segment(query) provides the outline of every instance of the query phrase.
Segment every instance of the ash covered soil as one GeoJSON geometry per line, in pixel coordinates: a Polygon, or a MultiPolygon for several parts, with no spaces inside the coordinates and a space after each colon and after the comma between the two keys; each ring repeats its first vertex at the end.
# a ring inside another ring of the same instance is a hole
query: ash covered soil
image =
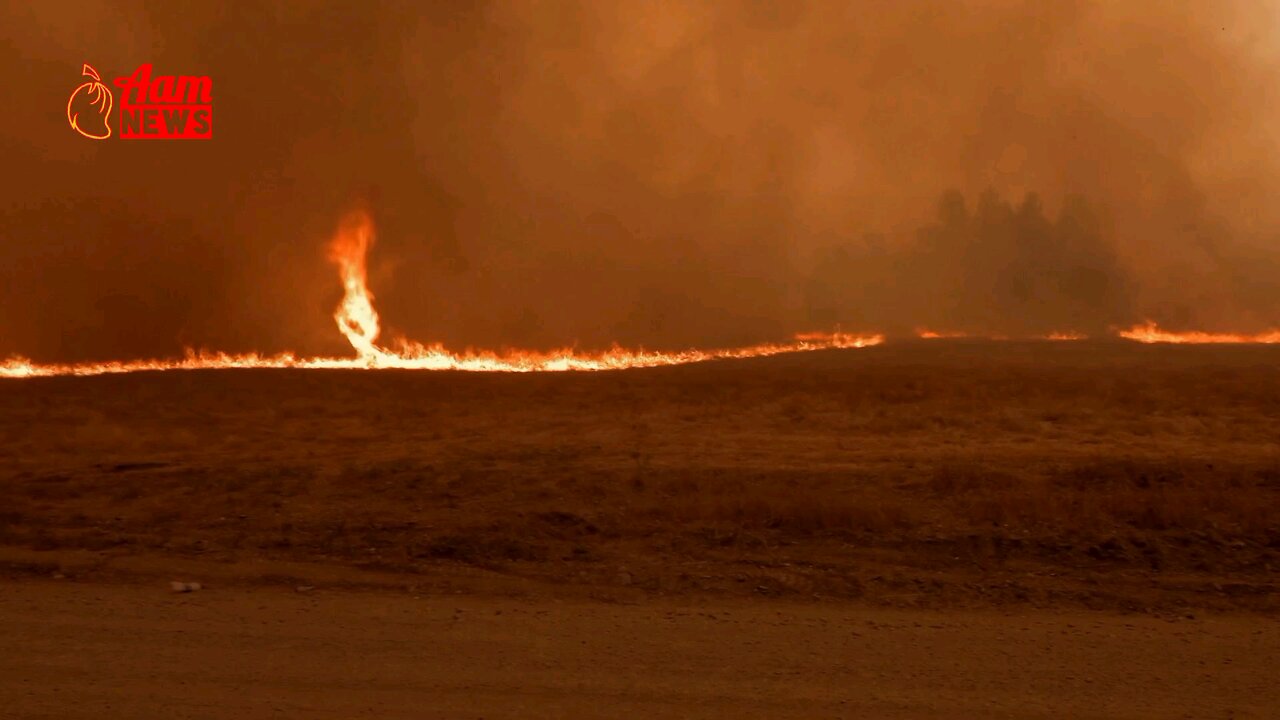
{"type": "Polygon", "coordinates": [[[512,375],[383,371],[201,371],[0,381],[0,714],[15,717],[759,717],[1276,717],[1280,519],[1280,346],[1147,347],[1123,342],[1017,343],[932,340],[869,348],[624,372],[512,375]],[[170,581],[199,582],[197,592],[171,593],[170,581]]]}

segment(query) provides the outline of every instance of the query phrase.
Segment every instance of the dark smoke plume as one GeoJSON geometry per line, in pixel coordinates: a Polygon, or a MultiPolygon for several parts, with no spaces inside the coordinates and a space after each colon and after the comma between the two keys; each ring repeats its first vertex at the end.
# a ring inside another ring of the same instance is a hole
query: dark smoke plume
{"type": "Polygon", "coordinates": [[[974,334],[1040,336],[1067,331],[1102,336],[1112,328],[1130,326],[1138,319],[1133,310],[1131,278],[1102,234],[1099,218],[1082,197],[1069,197],[1055,218],[1047,217],[1038,195],[1028,195],[1015,207],[991,191],[986,192],[971,211],[958,191],[947,194],[940,199],[935,222],[921,229],[913,243],[890,250],[882,237],[870,235],[857,242],[840,244],[822,251],[806,290],[810,318],[818,325],[847,324],[886,329],[893,333],[910,333],[920,328],[974,334]],[[915,277],[916,283],[899,282],[902,277],[915,277]],[[901,327],[907,318],[918,327],[901,327]]]}

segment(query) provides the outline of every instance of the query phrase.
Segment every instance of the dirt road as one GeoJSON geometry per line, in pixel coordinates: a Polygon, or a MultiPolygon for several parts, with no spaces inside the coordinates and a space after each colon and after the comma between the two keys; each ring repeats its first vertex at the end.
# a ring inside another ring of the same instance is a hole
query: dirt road
{"type": "Polygon", "coordinates": [[[0,586],[0,713],[6,718],[418,718],[703,717],[1266,718],[1280,715],[1280,687],[1273,681],[1280,656],[1280,623],[1259,617],[1212,616],[1177,620],[1099,613],[932,611],[871,609],[843,603],[795,604],[778,601],[652,600],[637,605],[466,596],[238,587],[172,595],[164,585],[9,579],[0,586]]]}

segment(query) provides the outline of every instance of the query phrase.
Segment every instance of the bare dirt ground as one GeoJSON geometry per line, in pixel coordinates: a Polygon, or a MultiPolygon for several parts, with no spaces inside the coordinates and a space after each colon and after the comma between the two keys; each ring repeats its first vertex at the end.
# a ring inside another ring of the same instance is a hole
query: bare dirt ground
{"type": "Polygon", "coordinates": [[[1179,622],[1092,612],[895,610],[838,604],[714,599],[652,600],[636,605],[359,591],[298,593],[282,589],[218,588],[172,596],[157,587],[41,580],[6,585],[0,596],[0,715],[12,718],[538,718],[1272,718],[1280,704],[1280,687],[1274,682],[1280,627],[1248,618],[1220,617],[1179,622]]]}
{"type": "Polygon", "coordinates": [[[0,382],[0,691],[20,717],[256,716],[413,717],[661,716],[1110,717],[1275,717],[1280,701],[1263,679],[1280,657],[1275,620],[1280,600],[1280,347],[1147,347],[1123,342],[1029,343],[926,341],[874,348],[616,373],[541,375],[295,371],[189,372],[0,382]],[[198,594],[169,595],[173,579],[201,581],[198,594]]]}

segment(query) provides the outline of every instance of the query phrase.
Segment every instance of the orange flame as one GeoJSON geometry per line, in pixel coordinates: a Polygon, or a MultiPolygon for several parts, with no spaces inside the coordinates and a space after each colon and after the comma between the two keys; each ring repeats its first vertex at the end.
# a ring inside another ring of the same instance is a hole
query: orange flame
{"type": "Polygon", "coordinates": [[[1058,331],[1040,335],[1011,336],[1002,334],[989,334],[975,335],[961,331],[937,331],[926,328],[917,328],[915,332],[917,338],[929,340],[936,339],[961,339],[966,338],[986,340],[1003,341],[1012,339],[1027,340],[1071,341],[1089,339],[1086,334],[1068,331],[1058,331]]]}
{"type": "MultiPolygon", "coordinates": [[[[384,368],[513,372],[590,371],[677,365],[720,359],[747,358],[830,349],[862,348],[883,343],[882,335],[858,335],[841,332],[812,332],[796,334],[790,342],[770,343],[734,348],[669,352],[625,349],[617,346],[601,352],[588,353],[569,348],[547,351],[449,351],[439,344],[427,345],[401,339],[394,350],[376,343],[382,328],[367,281],[366,257],[374,241],[373,225],[367,214],[360,212],[345,218],[328,247],[328,258],[337,265],[344,293],[333,317],[339,329],[355,351],[355,357],[301,357],[288,352],[271,355],[222,353],[187,349],[183,358],[40,365],[20,356],[0,361],[0,379],[69,375],[94,375],[149,371],[246,368],[357,369],[384,368]]],[[[1280,343],[1280,329],[1252,335],[1165,331],[1150,321],[1115,333],[1120,337],[1144,343],[1280,343]]],[[[943,332],[920,328],[917,336],[928,339],[971,337],[964,332],[943,332]]],[[[1073,332],[1054,332],[1038,339],[1068,341],[1087,337],[1073,332]]],[[[986,339],[1005,339],[1001,335],[986,339]]]]}
{"type": "Polygon", "coordinates": [[[37,364],[19,356],[0,362],[0,379],[66,375],[93,375],[148,371],[236,368],[312,368],[345,369],[392,368],[404,369],[525,372],[544,371],[588,371],[676,365],[719,359],[761,357],[785,353],[865,347],[882,343],[882,335],[855,335],[841,332],[797,334],[791,342],[763,344],[738,348],[668,352],[624,349],[616,346],[604,352],[585,353],[569,348],[544,352],[516,350],[501,353],[486,351],[451,352],[438,344],[428,345],[402,340],[395,351],[377,344],[381,325],[367,283],[366,256],[374,240],[371,218],[361,211],[345,219],[328,247],[328,258],[337,264],[345,293],[333,316],[338,327],[357,353],[355,358],[300,358],[291,352],[274,355],[236,354],[187,350],[184,358],[71,364],[37,364]]]}
{"type": "Polygon", "coordinates": [[[373,294],[367,289],[366,255],[373,242],[372,222],[362,211],[348,216],[329,245],[329,259],[338,265],[345,294],[334,316],[339,329],[356,351],[360,359],[372,362],[384,352],[374,344],[380,332],[379,317],[373,305],[373,294]]]}
{"type": "Polygon", "coordinates": [[[1273,344],[1280,343],[1280,330],[1271,330],[1255,334],[1212,333],[1199,331],[1188,331],[1180,332],[1163,330],[1153,321],[1149,321],[1117,332],[1120,337],[1145,343],[1206,344],[1231,343],[1250,343],[1273,344]]]}
{"type": "Polygon", "coordinates": [[[915,330],[917,337],[924,339],[944,339],[965,338],[970,336],[964,332],[950,331],[941,332],[925,328],[918,328],[915,330]]]}

